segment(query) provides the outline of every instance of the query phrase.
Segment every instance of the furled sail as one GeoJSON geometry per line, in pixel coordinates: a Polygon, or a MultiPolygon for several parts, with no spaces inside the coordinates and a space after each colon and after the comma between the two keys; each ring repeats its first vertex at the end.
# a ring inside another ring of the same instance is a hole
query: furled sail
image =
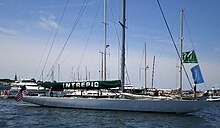
{"type": "Polygon", "coordinates": [[[119,80],[110,80],[108,81],[85,81],[69,82],[46,82],[42,83],[42,86],[46,88],[61,89],[103,89],[119,87],[121,86],[121,81],[119,80]]]}

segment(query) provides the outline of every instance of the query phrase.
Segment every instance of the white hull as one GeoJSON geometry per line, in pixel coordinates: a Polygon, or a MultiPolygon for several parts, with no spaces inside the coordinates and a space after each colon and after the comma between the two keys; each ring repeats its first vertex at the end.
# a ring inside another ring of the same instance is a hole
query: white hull
{"type": "Polygon", "coordinates": [[[207,102],[203,101],[189,100],[168,100],[148,99],[123,99],[93,98],[79,98],[49,97],[28,96],[25,96],[23,99],[24,101],[42,106],[54,107],[69,108],[91,109],[106,110],[110,110],[131,111],[135,111],[150,112],[154,112],[175,113],[189,113],[198,111],[204,108],[207,102]]]}
{"type": "MultiPolygon", "coordinates": [[[[31,95],[43,94],[47,92],[46,91],[43,87],[33,86],[26,86],[28,94],[31,95]]],[[[21,88],[22,87],[14,86],[12,88],[11,86],[10,92],[10,96],[13,96],[14,97],[21,88]]]]}
{"type": "Polygon", "coordinates": [[[212,102],[219,102],[220,100],[220,96],[210,96],[207,100],[207,101],[212,102]]]}
{"type": "Polygon", "coordinates": [[[220,101],[220,97],[219,99],[213,99],[209,98],[211,99],[207,99],[207,101],[212,102],[219,102],[220,101]]]}

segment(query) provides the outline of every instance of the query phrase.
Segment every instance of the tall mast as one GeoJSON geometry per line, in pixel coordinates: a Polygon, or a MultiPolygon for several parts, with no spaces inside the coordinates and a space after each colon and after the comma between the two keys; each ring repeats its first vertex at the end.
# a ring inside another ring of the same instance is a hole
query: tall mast
{"type": "Polygon", "coordinates": [[[43,76],[43,69],[41,73],[42,81],[43,82],[44,81],[43,76]]]}
{"type": "Polygon", "coordinates": [[[54,70],[52,70],[52,75],[51,73],[52,81],[53,83],[54,81],[54,70]]]}
{"type": "Polygon", "coordinates": [[[153,59],[153,63],[152,76],[152,87],[153,89],[154,81],[154,74],[155,62],[155,55],[153,59]]]}
{"type": "Polygon", "coordinates": [[[60,64],[58,64],[58,83],[60,80],[60,64]]]}
{"type": "Polygon", "coordinates": [[[179,78],[180,76],[179,80],[180,84],[179,82],[180,86],[180,93],[182,96],[182,58],[183,44],[183,10],[180,10],[180,59],[179,74],[179,78]]]}
{"type": "Polygon", "coordinates": [[[78,71],[77,75],[78,79],[79,82],[80,80],[79,68],[76,70],[78,71]]]}
{"type": "Polygon", "coordinates": [[[107,25],[106,21],[107,7],[107,2],[106,1],[108,0],[104,0],[104,72],[103,70],[104,75],[102,76],[104,76],[103,80],[106,80],[106,50],[107,46],[106,48],[107,33],[107,25]]]}
{"type": "Polygon", "coordinates": [[[73,72],[73,65],[71,70],[72,70],[71,72],[72,76],[72,80],[74,83],[75,79],[75,73],[73,72]]]}
{"type": "Polygon", "coordinates": [[[122,27],[122,43],[121,47],[122,45],[121,51],[122,49],[121,56],[121,89],[122,93],[124,90],[124,86],[125,80],[124,81],[125,73],[125,25],[126,27],[125,23],[126,19],[125,18],[126,3],[125,2],[127,1],[123,0],[122,1],[122,23],[120,23],[122,27]]]}
{"type": "Polygon", "coordinates": [[[100,79],[103,80],[103,52],[100,51],[101,57],[101,66],[100,75],[100,79]]]}
{"type": "Polygon", "coordinates": [[[144,53],[145,55],[145,65],[144,63],[145,67],[144,65],[145,75],[145,89],[147,89],[147,68],[148,68],[146,60],[146,41],[145,43],[144,53]]]}
{"type": "Polygon", "coordinates": [[[88,80],[87,73],[87,66],[85,66],[85,80],[88,80]]]}

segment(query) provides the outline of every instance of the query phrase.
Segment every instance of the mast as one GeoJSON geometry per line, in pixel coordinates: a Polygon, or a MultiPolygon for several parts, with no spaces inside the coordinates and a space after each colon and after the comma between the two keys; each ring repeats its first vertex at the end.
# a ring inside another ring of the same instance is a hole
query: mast
{"type": "Polygon", "coordinates": [[[147,88],[147,70],[148,66],[146,60],[146,43],[145,41],[145,46],[144,50],[145,56],[145,64],[144,68],[145,72],[145,91],[147,88]]]}
{"type": "Polygon", "coordinates": [[[58,82],[60,82],[60,64],[58,64],[58,82]]]}
{"type": "Polygon", "coordinates": [[[183,44],[183,9],[181,9],[180,12],[180,59],[179,74],[179,78],[180,76],[179,80],[180,84],[179,82],[180,86],[180,93],[182,96],[182,65],[183,67],[182,62],[182,58],[183,44]]]}
{"type": "Polygon", "coordinates": [[[43,82],[44,81],[43,76],[43,69],[41,73],[42,81],[43,82]]]}
{"type": "Polygon", "coordinates": [[[72,77],[72,81],[75,81],[75,73],[73,71],[73,67],[72,65],[71,73],[72,77]]]}
{"type": "Polygon", "coordinates": [[[103,80],[106,80],[106,49],[107,47],[106,48],[107,44],[106,46],[107,34],[107,25],[106,21],[107,7],[107,2],[106,1],[108,0],[104,0],[104,72],[103,70],[104,75],[102,76],[104,76],[103,80]]]}
{"type": "Polygon", "coordinates": [[[87,66],[85,66],[85,80],[88,80],[87,75],[87,66]]]}
{"type": "Polygon", "coordinates": [[[52,80],[53,83],[54,81],[54,71],[53,69],[51,74],[52,80]]]}
{"type": "Polygon", "coordinates": [[[153,89],[154,81],[154,74],[155,62],[155,55],[153,59],[153,63],[152,76],[152,87],[153,89]]]}
{"type": "Polygon", "coordinates": [[[100,74],[101,78],[99,79],[103,80],[103,52],[100,52],[101,56],[101,69],[100,74]]]}
{"type": "Polygon", "coordinates": [[[121,51],[122,49],[121,56],[121,89],[122,93],[124,90],[124,86],[125,80],[124,81],[125,73],[125,25],[126,27],[125,23],[126,19],[125,18],[125,12],[126,8],[125,10],[126,5],[125,0],[122,0],[122,24],[120,21],[120,23],[122,27],[122,43],[121,47],[122,45],[121,51]]]}
{"type": "Polygon", "coordinates": [[[77,73],[78,81],[80,81],[80,79],[79,68],[77,70],[78,72],[77,73]]]}

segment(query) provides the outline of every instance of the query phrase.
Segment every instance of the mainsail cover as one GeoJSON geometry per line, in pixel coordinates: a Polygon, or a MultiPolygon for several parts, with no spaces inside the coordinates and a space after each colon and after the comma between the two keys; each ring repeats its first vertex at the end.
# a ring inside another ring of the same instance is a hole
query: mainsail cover
{"type": "Polygon", "coordinates": [[[88,81],[72,82],[46,82],[42,83],[42,85],[41,86],[46,88],[59,89],[105,89],[119,87],[121,86],[121,81],[119,80],[111,80],[107,81],[88,81]]]}
{"type": "Polygon", "coordinates": [[[192,75],[194,80],[194,84],[197,84],[204,83],[204,80],[202,75],[201,72],[199,65],[197,65],[192,68],[191,69],[192,75]]]}

